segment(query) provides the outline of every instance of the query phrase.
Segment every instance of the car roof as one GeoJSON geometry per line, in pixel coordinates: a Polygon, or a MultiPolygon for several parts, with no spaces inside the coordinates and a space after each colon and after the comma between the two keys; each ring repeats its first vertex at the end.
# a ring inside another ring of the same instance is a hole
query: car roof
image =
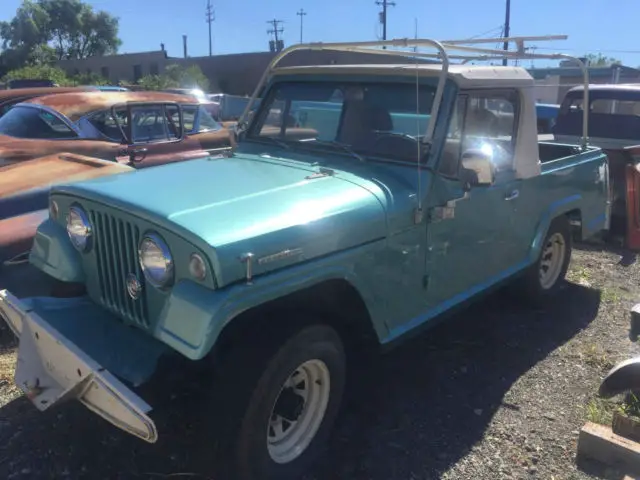
{"type": "Polygon", "coordinates": [[[13,98],[28,97],[35,97],[44,95],[64,93],[75,92],[93,91],[96,88],[85,86],[81,87],[46,87],[24,88],[0,90],[0,101],[9,100],[13,98]]]}
{"type": "Polygon", "coordinates": [[[84,91],[86,92],[68,93],[42,96],[23,102],[29,104],[36,104],[46,106],[64,115],[72,121],[76,121],[85,115],[97,111],[107,109],[117,104],[129,102],[173,102],[183,104],[196,104],[200,103],[197,98],[186,95],[161,92],[139,91],[135,92],[129,91],[125,92],[113,91],[84,91]]]}
{"type": "MultiPolygon", "coordinates": [[[[442,69],[442,64],[360,64],[356,65],[328,65],[279,67],[274,71],[274,75],[303,74],[357,74],[396,76],[416,75],[416,70],[421,76],[432,77],[437,77],[442,69]]],[[[523,67],[505,66],[487,66],[453,64],[448,66],[448,76],[454,80],[457,84],[463,87],[487,86],[489,81],[494,86],[507,85],[512,86],[534,86],[534,81],[530,74],[523,67]]]]}
{"type": "MultiPolygon", "coordinates": [[[[631,83],[627,84],[589,84],[589,91],[640,91],[640,83],[631,83]]],[[[584,91],[584,85],[579,85],[570,89],[568,92],[573,92],[584,91]]]]}

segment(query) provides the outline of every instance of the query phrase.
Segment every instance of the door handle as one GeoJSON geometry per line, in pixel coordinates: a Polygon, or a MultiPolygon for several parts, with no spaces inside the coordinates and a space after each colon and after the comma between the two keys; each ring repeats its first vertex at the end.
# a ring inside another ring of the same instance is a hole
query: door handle
{"type": "Polygon", "coordinates": [[[509,193],[505,195],[504,200],[506,201],[510,201],[515,199],[519,197],[519,190],[514,190],[509,193]]]}

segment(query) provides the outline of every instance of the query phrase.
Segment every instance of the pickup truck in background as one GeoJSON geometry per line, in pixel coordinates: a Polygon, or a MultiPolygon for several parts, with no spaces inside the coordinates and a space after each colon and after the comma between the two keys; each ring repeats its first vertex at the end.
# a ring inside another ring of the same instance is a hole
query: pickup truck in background
{"type": "Polygon", "coordinates": [[[557,117],[561,105],[536,103],[538,134],[548,134],[552,133],[557,117]]]}
{"type": "Polygon", "coordinates": [[[570,260],[573,238],[587,238],[607,228],[609,187],[606,155],[595,146],[538,142],[532,77],[521,67],[450,65],[447,53],[456,47],[431,40],[295,45],[275,58],[245,111],[245,117],[259,91],[265,94],[250,122],[238,121],[238,147],[228,158],[207,158],[53,187],[49,199],[51,216],[39,226],[29,262],[55,280],[82,287],[83,293],[69,298],[20,298],[9,291],[0,291],[0,315],[20,339],[16,382],[40,411],[74,397],[111,423],[148,442],[155,442],[159,434],[137,387],[151,378],[161,357],[175,356],[211,369],[212,386],[201,387],[202,410],[195,413],[206,443],[199,446],[218,478],[296,479],[322,451],[334,423],[346,385],[347,361],[369,347],[397,346],[450,311],[507,283],[531,301],[543,302],[560,289],[570,260]],[[437,48],[443,65],[385,65],[327,65],[278,68],[279,60],[301,49],[353,50],[412,45],[437,48]]]}
{"type": "MultiPolygon", "coordinates": [[[[613,238],[621,238],[626,248],[637,251],[640,249],[640,85],[611,84],[613,85],[589,85],[589,112],[588,135],[590,144],[601,147],[608,156],[611,188],[611,224],[610,233],[613,238]]],[[[553,131],[555,141],[563,143],[577,142],[582,134],[585,90],[583,86],[577,86],[568,91],[563,100],[553,131]]]]}

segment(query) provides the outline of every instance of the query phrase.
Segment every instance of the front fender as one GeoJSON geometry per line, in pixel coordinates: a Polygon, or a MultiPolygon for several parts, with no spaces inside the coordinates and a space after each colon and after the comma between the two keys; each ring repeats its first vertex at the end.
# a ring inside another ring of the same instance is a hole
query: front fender
{"type": "Polygon", "coordinates": [[[218,291],[214,291],[188,280],[180,282],[174,287],[156,326],[155,336],[190,359],[197,360],[207,355],[226,326],[241,313],[271,301],[328,280],[344,279],[357,290],[369,311],[379,338],[383,338],[388,332],[378,330],[383,328],[384,322],[375,321],[376,301],[371,288],[364,279],[365,275],[357,275],[363,258],[379,248],[377,242],[335,255],[330,258],[295,266],[278,272],[254,278],[251,284],[242,283],[233,285],[218,291]]]}
{"type": "Polygon", "coordinates": [[[49,218],[42,223],[38,228],[35,236],[33,246],[29,258],[30,263],[54,278],[64,282],[84,282],[85,277],[81,262],[80,253],[74,248],[69,239],[65,228],[49,218]]]}

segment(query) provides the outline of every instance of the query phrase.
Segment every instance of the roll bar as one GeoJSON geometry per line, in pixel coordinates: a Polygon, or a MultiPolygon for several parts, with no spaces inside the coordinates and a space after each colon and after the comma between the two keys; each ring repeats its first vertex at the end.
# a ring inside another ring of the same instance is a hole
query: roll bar
{"type": "MultiPolygon", "coordinates": [[[[497,38],[485,38],[438,41],[431,39],[410,39],[406,38],[381,41],[330,43],[317,42],[293,45],[278,53],[272,60],[260,79],[238,122],[239,131],[245,128],[248,115],[259,93],[283,59],[297,51],[336,51],[399,56],[409,59],[437,59],[442,65],[429,121],[423,143],[432,144],[437,118],[441,104],[448,71],[452,60],[462,60],[463,65],[470,61],[482,61],[504,59],[569,59],[578,64],[582,71],[584,80],[584,104],[588,105],[589,97],[589,77],[587,65],[579,58],[564,54],[537,54],[527,53],[526,42],[536,42],[568,39],[567,35],[548,35],[546,36],[528,36],[497,38]],[[503,50],[479,47],[471,45],[494,44],[500,42],[516,45],[517,50],[503,50]],[[425,47],[435,49],[437,53],[429,53],[401,50],[390,50],[386,47],[406,48],[425,47]],[[447,53],[456,51],[477,55],[451,55],[447,53]]],[[[588,142],[588,107],[583,111],[583,133],[580,146],[585,149],[588,142]]]]}

